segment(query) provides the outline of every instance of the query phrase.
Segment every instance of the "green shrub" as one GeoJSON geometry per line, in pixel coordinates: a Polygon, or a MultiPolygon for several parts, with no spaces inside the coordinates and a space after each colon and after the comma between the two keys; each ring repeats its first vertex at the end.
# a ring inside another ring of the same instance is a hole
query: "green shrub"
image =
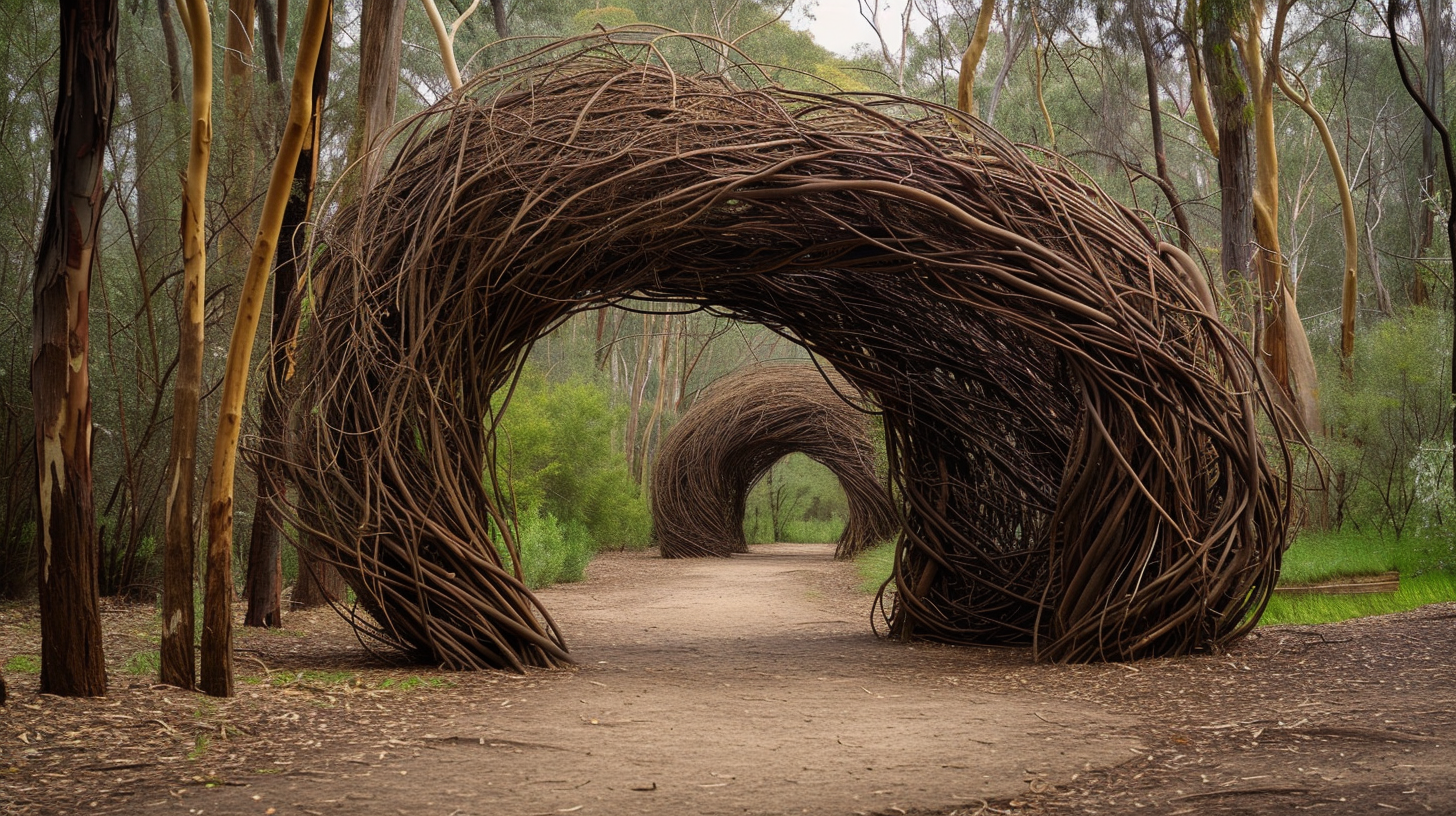
{"type": "MultiPolygon", "coordinates": [[[[537,507],[518,513],[517,524],[518,533],[516,542],[520,555],[522,572],[527,585],[534,589],[557,583],[577,582],[583,579],[586,567],[596,549],[585,527],[578,522],[561,523],[550,513],[543,514],[537,507]]],[[[510,554],[502,541],[497,546],[507,564],[511,564],[510,554]]]]}
{"type": "Polygon", "coordinates": [[[151,650],[134,653],[127,661],[125,665],[125,671],[129,674],[138,676],[155,674],[159,672],[160,666],[160,658],[158,650],[151,650]]]}
{"type": "Polygon", "coordinates": [[[1449,347],[1450,323],[1446,315],[1422,307],[1399,319],[1385,320],[1360,336],[1356,348],[1353,382],[1347,382],[1325,367],[1324,417],[1329,431],[1320,446],[1330,465],[1328,505],[1330,524],[1336,528],[1349,524],[1359,531],[1393,535],[1397,539],[1414,532],[1429,535],[1447,530],[1456,513],[1451,486],[1449,347]]]}
{"type": "MultiPolygon", "coordinates": [[[[496,435],[497,479],[522,520],[553,518],[565,529],[577,526],[594,549],[644,548],[650,541],[650,515],[645,497],[629,473],[625,458],[613,443],[613,437],[623,422],[625,411],[611,409],[606,391],[577,377],[562,383],[550,383],[528,364],[502,417],[496,435]]],[[[523,567],[530,557],[523,553],[523,567]]]]}
{"type": "Polygon", "coordinates": [[[843,532],[848,514],[847,500],[837,478],[826,467],[796,452],[778,461],[754,485],[745,503],[744,534],[749,544],[780,542],[805,543],[836,542],[843,532]]]}

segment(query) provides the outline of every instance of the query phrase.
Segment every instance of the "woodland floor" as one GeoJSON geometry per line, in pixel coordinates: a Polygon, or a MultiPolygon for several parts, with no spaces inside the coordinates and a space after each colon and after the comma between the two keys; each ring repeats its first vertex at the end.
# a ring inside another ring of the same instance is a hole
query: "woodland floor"
{"type": "MultiPolygon", "coordinates": [[[[1456,812],[1456,603],[1336,625],[1267,627],[1229,654],[1122,665],[1048,666],[1031,664],[1025,652],[894,643],[875,638],[854,568],[831,560],[827,545],[776,545],[728,560],[663,561],[648,553],[603,555],[591,564],[588,581],[542,592],[582,664],[577,671],[461,674],[392,664],[362,648],[332,612],[292,613],[279,633],[238,629],[239,695],[220,701],[152,684],[146,657],[156,648],[157,617],[149,607],[107,607],[104,617],[112,690],[108,698],[78,701],[36,695],[37,675],[8,670],[11,706],[0,711],[0,813],[421,814],[657,814],[738,813],[892,814],[1065,813],[1456,812]]],[[[39,652],[34,606],[0,607],[0,657],[39,652]]]]}

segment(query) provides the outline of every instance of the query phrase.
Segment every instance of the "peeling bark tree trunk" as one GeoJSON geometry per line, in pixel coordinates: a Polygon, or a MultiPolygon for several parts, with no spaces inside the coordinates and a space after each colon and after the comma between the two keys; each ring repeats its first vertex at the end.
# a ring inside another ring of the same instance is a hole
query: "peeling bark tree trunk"
{"type": "Polygon", "coordinates": [[[178,9],[185,9],[183,22],[193,54],[192,125],[187,173],[183,191],[181,228],[184,266],[182,308],[171,442],[167,469],[169,489],[167,501],[163,562],[163,628],[160,655],[160,681],[187,689],[195,688],[195,614],[193,592],[195,539],[194,524],[194,489],[198,411],[202,377],[206,259],[204,220],[208,163],[210,159],[212,82],[211,29],[205,0],[190,0],[178,9]]]}
{"type": "MultiPolygon", "coordinates": [[[[285,424],[282,385],[286,378],[288,358],[283,342],[293,328],[284,324],[288,302],[298,282],[297,258],[303,254],[305,241],[304,225],[308,220],[316,182],[323,106],[326,99],[331,51],[331,20],[325,29],[312,82],[312,114],[294,170],[293,180],[282,220],[275,261],[270,332],[270,363],[260,410],[263,440],[279,439],[285,424]]],[[[279,507],[284,487],[259,473],[245,594],[248,600],[245,626],[281,627],[282,574],[279,507]]],[[[270,446],[261,451],[262,457],[277,457],[281,452],[270,446]]]]}
{"type": "Polygon", "coordinates": [[[34,406],[38,476],[37,563],[42,642],[40,691],[65,696],[100,696],[107,690],[98,600],[98,557],[92,490],[88,319],[89,291],[104,198],[103,162],[116,100],[116,46],[119,17],[116,0],[63,0],[60,6],[59,87],[50,162],[51,187],[36,255],[33,310],[33,352],[30,375],[34,406]]]}
{"type": "Polygon", "coordinates": [[[312,80],[333,4],[327,0],[310,0],[301,35],[290,100],[290,114],[273,170],[245,280],[227,358],[207,496],[209,543],[206,596],[202,645],[202,689],[215,697],[233,695],[231,598],[233,593],[232,572],[234,477],[249,361],[291,182],[312,116],[312,80]]]}
{"type": "MultiPolygon", "coordinates": [[[[1254,232],[1257,245],[1255,260],[1268,317],[1260,351],[1272,372],[1291,400],[1305,429],[1312,431],[1321,427],[1318,378],[1307,336],[1298,312],[1295,288],[1282,255],[1278,230],[1279,172],[1273,104],[1274,78],[1266,65],[1261,39],[1265,15],[1265,0],[1252,0],[1240,44],[1253,104],[1256,166],[1254,192],[1254,232]]],[[[1276,63],[1284,18],[1282,11],[1275,21],[1271,48],[1276,63]]]]}

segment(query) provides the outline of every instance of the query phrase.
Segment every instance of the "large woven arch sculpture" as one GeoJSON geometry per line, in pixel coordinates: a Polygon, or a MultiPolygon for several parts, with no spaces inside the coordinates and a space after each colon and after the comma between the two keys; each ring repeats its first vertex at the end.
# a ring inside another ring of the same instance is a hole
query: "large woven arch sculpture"
{"type": "Polygon", "coordinates": [[[715,381],[699,396],[663,440],[653,464],[650,496],[655,538],[664,557],[726,556],[747,550],[743,529],[746,499],[757,482],[781,457],[800,452],[827,468],[837,478],[848,505],[848,520],[835,552],[836,558],[847,558],[897,533],[898,525],[890,497],[878,475],[869,418],[863,410],[845,400],[857,397],[851,385],[836,374],[826,376],[811,364],[774,364],[746,368],[715,381]]]}
{"type": "MultiPolygon", "coordinates": [[[[1287,459],[1282,437],[1260,436],[1270,404],[1246,350],[1193,291],[1187,258],[1151,233],[1140,217],[1060,169],[1052,157],[1031,157],[979,122],[944,108],[894,97],[820,94],[775,88],[728,54],[724,76],[677,74],[662,65],[700,46],[683,36],[617,31],[543,50],[501,65],[406,127],[390,170],[362,203],[341,208],[322,230],[299,350],[299,391],[283,465],[298,494],[293,514],[311,546],[338,564],[383,637],[443,666],[524,668],[570,662],[560,630],[491,543],[510,531],[500,490],[488,482],[495,450],[492,394],[510,385],[532,343],[574,313],[633,297],[707,309],[774,328],[828,362],[882,413],[888,467],[904,520],[888,610],[892,635],[960,643],[1029,645],[1042,661],[1121,660],[1215,648],[1247,633],[1271,592],[1289,528],[1288,480],[1266,460],[1265,444],[1287,459]]],[[[725,50],[714,42],[703,64],[715,65],[725,50]]]]}

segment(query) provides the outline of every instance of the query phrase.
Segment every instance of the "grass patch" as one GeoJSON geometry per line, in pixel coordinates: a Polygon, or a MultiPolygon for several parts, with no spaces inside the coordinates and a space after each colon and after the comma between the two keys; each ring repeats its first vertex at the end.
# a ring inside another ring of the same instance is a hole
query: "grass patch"
{"type": "Polygon", "coordinates": [[[1335,595],[1306,594],[1298,595],[1274,595],[1260,621],[1260,625],[1330,623],[1362,617],[1406,611],[1430,604],[1456,600],[1456,576],[1442,572],[1430,572],[1412,577],[1402,575],[1399,591],[1394,593],[1335,595]]]}
{"type": "Polygon", "coordinates": [[[345,671],[302,670],[294,672],[283,671],[273,674],[270,679],[272,686],[279,687],[300,683],[316,685],[334,685],[349,684],[355,682],[358,677],[357,673],[345,671]]]}
{"type": "Polygon", "coordinates": [[[855,563],[862,580],[860,587],[864,592],[872,594],[877,593],[880,587],[892,575],[895,555],[895,542],[889,541],[876,546],[859,554],[855,559],[855,563]]]}
{"type": "MultiPolygon", "coordinates": [[[[1350,532],[1308,532],[1301,534],[1285,555],[1280,583],[1313,583],[1343,576],[1377,574],[1399,569],[1402,577],[1399,592],[1362,595],[1277,595],[1271,599],[1260,624],[1316,624],[1405,611],[1429,604],[1456,600],[1456,567],[1450,547],[1440,542],[1408,538],[1400,540],[1366,536],[1350,532]]],[[[855,559],[863,591],[874,594],[893,571],[894,545],[892,541],[863,552],[855,559]]]]}
{"type": "Polygon", "coordinates": [[[151,650],[134,653],[126,662],[124,669],[129,675],[147,675],[159,673],[160,661],[159,651],[151,650]]]}
{"type": "Polygon", "coordinates": [[[187,757],[190,760],[195,761],[205,754],[210,744],[210,740],[208,736],[204,734],[198,734],[195,739],[194,745],[193,749],[188,752],[187,757]]]}
{"type": "Polygon", "coordinates": [[[34,674],[39,674],[41,670],[40,657],[33,655],[22,654],[13,656],[6,661],[3,669],[7,672],[34,674]]]}
{"type": "Polygon", "coordinates": [[[1374,538],[1347,532],[1306,532],[1299,535],[1284,556],[1280,584],[1309,584],[1343,576],[1372,575],[1399,569],[1404,575],[1425,571],[1424,559],[1411,551],[1414,547],[1411,541],[1398,542],[1393,539],[1374,538]]]}
{"type": "Polygon", "coordinates": [[[1346,576],[1372,575],[1397,570],[1401,573],[1399,592],[1343,595],[1306,594],[1273,596],[1261,620],[1261,625],[1329,623],[1369,616],[1405,611],[1429,604],[1456,600],[1456,573],[1451,545],[1429,539],[1378,537],[1349,532],[1311,532],[1300,534],[1285,555],[1280,584],[1309,584],[1346,576]]]}

